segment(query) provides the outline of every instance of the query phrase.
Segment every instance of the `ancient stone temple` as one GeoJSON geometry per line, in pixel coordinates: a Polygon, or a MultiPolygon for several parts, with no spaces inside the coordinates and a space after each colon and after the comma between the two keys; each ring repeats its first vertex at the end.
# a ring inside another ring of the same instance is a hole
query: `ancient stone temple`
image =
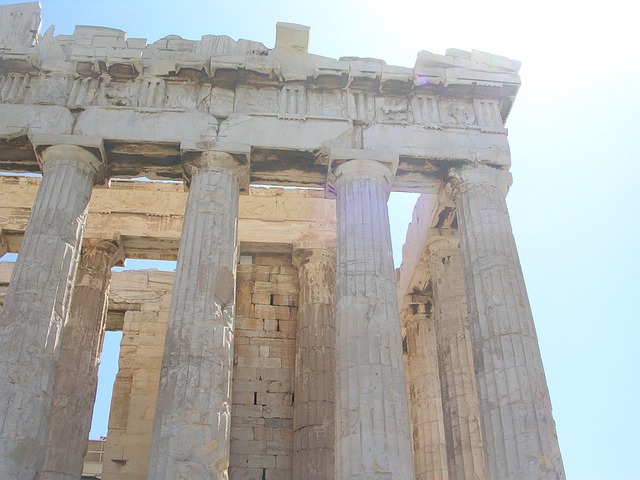
{"type": "Polygon", "coordinates": [[[0,479],[68,480],[82,477],[104,330],[122,330],[123,336],[106,442],[90,442],[84,468],[86,478],[121,479],[348,480],[559,480],[564,475],[541,358],[505,200],[511,182],[506,120],[520,84],[517,61],[477,51],[419,52],[414,68],[391,66],[378,59],[346,57],[337,60],[308,53],[308,26],[277,24],[274,46],[209,34],[196,41],[170,35],[152,43],[111,28],[78,26],[72,35],[41,34],[38,2],[0,7],[0,171],[41,175],[0,176],[0,254],[18,253],[16,263],[0,263],[0,479]],[[401,269],[393,268],[387,200],[391,191],[421,193],[408,231],[401,269]],[[135,259],[177,260],[176,273],[151,270],[111,273],[111,267],[135,259]]]}

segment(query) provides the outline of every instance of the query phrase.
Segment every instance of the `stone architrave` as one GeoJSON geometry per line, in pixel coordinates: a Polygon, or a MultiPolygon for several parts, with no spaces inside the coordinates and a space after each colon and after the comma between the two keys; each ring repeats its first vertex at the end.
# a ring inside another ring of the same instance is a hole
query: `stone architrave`
{"type": "Polygon", "coordinates": [[[409,379],[408,388],[413,444],[413,461],[415,473],[415,480],[449,480],[441,393],[432,298],[421,298],[421,302],[409,304],[403,311],[401,316],[403,323],[405,338],[405,356],[407,375],[409,379]]]}
{"type": "Polygon", "coordinates": [[[149,480],[210,479],[222,480],[228,478],[230,441],[231,387],[233,359],[239,182],[232,155],[217,151],[205,151],[185,166],[191,182],[185,213],[172,300],[167,329],[156,409],[148,476],[149,480]]]}
{"type": "Polygon", "coordinates": [[[508,213],[505,196],[511,179],[510,174],[484,165],[475,165],[450,170],[451,193],[457,209],[460,239],[479,398],[487,477],[493,480],[556,480],[565,479],[545,376],[530,307],[508,213]]]}
{"type": "Polygon", "coordinates": [[[336,362],[336,480],[370,479],[407,480],[414,478],[412,461],[408,406],[402,357],[401,335],[391,243],[387,201],[393,175],[389,166],[376,160],[354,159],[338,165],[334,172],[337,203],[336,362]]]}
{"type": "Polygon", "coordinates": [[[74,480],[80,478],[83,470],[83,461],[86,451],[97,387],[98,375],[107,311],[107,295],[116,254],[122,252],[114,241],[88,241],[84,243],[78,268],[74,292],[71,301],[69,317],[65,330],[56,381],[54,387],[54,397],[43,467],[37,480],[74,480]]]}
{"type": "Polygon", "coordinates": [[[304,478],[310,480],[323,480],[335,477],[334,386],[335,364],[335,316],[334,311],[335,267],[335,249],[329,249],[325,246],[306,242],[294,246],[294,263],[298,268],[300,290],[297,317],[296,342],[294,418],[293,423],[294,434],[293,467],[293,478],[304,478]]]}
{"type": "Polygon", "coordinates": [[[38,191],[10,283],[0,322],[0,431],[0,479],[33,479],[41,471],[53,401],[53,393],[64,328],[67,320],[80,252],[88,202],[103,163],[86,149],[75,145],[53,145],[42,151],[43,179],[38,191]]]}
{"type": "Polygon", "coordinates": [[[464,279],[457,238],[439,237],[428,244],[431,279],[434,301],[435,330],[438,348],[438,361],[448,462],[450,478],[460,480],[486,480],[478,400],[466,303],[464,279]]]}

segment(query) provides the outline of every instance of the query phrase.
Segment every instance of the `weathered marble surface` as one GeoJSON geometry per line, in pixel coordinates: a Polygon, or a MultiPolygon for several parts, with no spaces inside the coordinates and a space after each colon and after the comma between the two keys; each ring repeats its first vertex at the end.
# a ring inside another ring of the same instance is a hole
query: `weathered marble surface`
{"type": "Polygon", "coordinates": [[[457,237],[434,237],[428,247],[433,298],[438,368],[442,395],[443,419],[447,448],[448,467],[451,479],[462,479],[485,480],[486,476],[481,430],[477,388],[473,362],[473,356],[466,303],[464,277],[462,271],[461,257],[457,237]]]}
{"type": "Polygon", "coordinates": [[[101,163],[96,157],[81,147],[70,145],[57,145],[47,149],[42,153],[43,180],[38,191],[10,285],[0,321],[0,392],[0,478],[33,479],[42,466],[53,399],[53,392],[64,329],[69,313],[69,306],[74,284],[89,200],[101,163]]]}
{"type": "MultiPolygon", "coordinates": [[[[292,471],[332,469],[325,425],[331,392],[314,392],[318,405],[300,403],[295,417],[292,402],[305,398],[305,387],[293,388],[293,346],[296,333],[297,272],[308,282],[311,270],[292,271],[291,252],[294,242],[335,238],[334,194],[338,197],[336,365],[336,466],[339,478],[413,479],[408,411],[385,201],[389,190],[423,192],[399,276],[398,298],[404,310],[431,288],[434,311],[417,311],[405,326],[408,344],[440,359],[411,372],[410,384],[429,377],[429,406],[440,396],[445,412],[428,418],[429,431],[413,442],[425,456],[416,455],[416,475],[483,478],[476,417],[466,331],[460,306],[461,282],[454,278],[459,265],[452,255],[425,251],[429,238],[459,220],[478,385],[487,479],[563,479],[544,376],[502,192],[482,174],[508,168],[511,160],[505,124],[520,84],[518,62],[484,52],[450,49],[443,55],[420,51],[412,68],[388,65],[381,59],[345,57],[336,60],[308,53],[309,27],[279,22],[274,47],[210,34],[194,41],[170,35],[151,43],[114,28],[78,26],[72,35],[39,34],[40,6],[34,3],[0,7],[0,170],[39,172],[42,149],[59,143],[90,144],[109,177],[183,180],[183,168],[192,164],[195,151],[214,150],[234,154],[226,160],[243,163],[242,173],[195,169],[183,227],[185,196],[179,185],[95,189],[96,205],[85,231],[89,239],[120,238],[129,257],[173,259],[181,242],[179,270],[167,339],[150,478],[224,478],[231,458],[231,476],[236,479],[289,478],[292,471]],[[241,355],[233,356],[234,277],[237,222],[242,249],[261,264],[243,270],[241,355]],[[311,193],[255,192],[249,184],[318,188],[311,193]],[[321,425],[321,449],[307,449],[306,426],[321,425]],[[231,414],[231,374],[239,379],[231,414]],[[443,461],[443,431],[449,462],[443,461]],[[300,446],[294,466],[293,444],[300,446]],[[230,456],[229,436],[237,449],[230,456]]],[[[49,184],[46,161],[42,191],[59,197],[60,210],[40,198],[30,212],[35,183],[1,181],[0,229],[0,253],[20,250],[21,256],[7,299],[0,350],[0,375],[11,375],[10,394],[17,385],[31,384],[13,399],[26,397],[35,415],[14,404],[0,403],[11,412],[0,437],[0,477],[29,476],[40,465],[50,404],[62,329],[67,313],[90,184],[85,173],[75,172],[69,182],[49,184]],[[56,231],[62,242],[35,246],[29,215],[42,231],[56,231]],[[24,306],[14,303],[33,285],[39,296],[24,306]],[[17,445],[28,452],[23,456],[8,452],[17,445]],[[42,221],[41,208],[55,221],[42,221]],[[41,284],[58,289],[59,299],[41,284]],[[16,417],[32,420],[18,427],[16,417]]],[[[116,315],[126,331],[107,449],[106,477],[145,478],[168,295],[166,291],[116,315]]],[[[299,382],[303,385],[317,345],[305,344],[308,322],[329,322],[328,301],[300,305],[299,382]]],[[[332,343],[323,337],[325,369],[318,373],[316,388],[330,377],[332,343]]]]}
{"type": "Polygon", "coordinates": [[[251,175],[252,183],[320,187],[326,185],[327,147],[398,150],[400,161],[392,188],[397,191],[435,192],[439,187],[438,162],[473,160],[507,166],[510,160],[504,125],[519,86],[518,62],[479,51],[448,50],[444,56],[420,51],[413,68],[389,65],[381,59],[346,57],[337,60],[308,53],[308,27],[285,23],[277,23],[274,49],[248,40],[233,40],[225,36],[205,35],[199,40],[187,40],[171,34],[151,44],[144,39],[127,37],[127,33],[114,28],[78,26],[71,35],[55,35],[52,27],[42,35],[38,33],[40,10],[35,3],[21,10],[22,21],[15,18],[15,6],[0,6],[0,45],[0,136],[9,141],[15,162],[0,157],[0,168],[37,170],[36,160],[20,151],[31,132],[105,137],[106,159],[112,174],[119,177],[140,176],[180,179],[179,144],[186,142],[235,142],[251,145],[251,175]]]}
{"type": "Polygon", "coordinates": [[[294,424],[293,478],[305,478],[309,480],[322,480],[334,477],[335,461],[334,394],[335,363],[335,249],[315,242],[307,242],[295,245],[294,260],[298,269],[300,292],[297,317],[296,346],[294,424]]]}
{"type": "MultiPolygon", "coordinates": [[[[99,240],[118,236],[126,258],[173,260],[177,258],[187,195],[182,184],[121,181],[111,180],[109,189],[94,189],[89,206],[89,212],[84,235],[86,239],[99,240]]],[[[307,241],[335,242],[335,199],[325,199],[322,191],[251,187],[246,195],[240,195],[238,219],[238,236],[241,246],[254,249],[259,245],[284,245],[307,241]]],[[[40,181],[34,178],[0,176],[0,223],[7,231],[4,236],[0,235],[0,244],[5,238],[9,252],[18,252],[40,181]]]]}
{"type": "Polygon", "coordinates": [[[419,296],[421,301],[417,301],[406,306],[401,313],[406,370],[413,446],[413,461],[415,473],[415,480],[447,480],[451,478],[448,473],[447,452],[439,369],[433,301],[430,294],[419,296]]]}
{"type": "Polygon", "coordinates": [[[107,240],[99,242],[84,242],[69,312],[69,318],[65,328],[60,359],[53,392],[53,403],[42,470],[38,476],[38,480],[77,480],[83,472],[83,461],[86,451],[97,388],[99,367],[107,313],[107,297],[111,276],[111,268],[116,261],[122,261],[117,256],[121,251],[116,243],[107,240]]]}
{"type": "Polygon", "coordinates": [[[505,195],[511,179],[510,174],[487,166],[474,165],[450,171],[452,194],[457,209],[460,232],[460,242],[466,286],[475,368],[480,401],[480,409],[487,475],[491,480],[563,480],[565,476],[558,444],[549,396],[532,316],[505,200],[505,195]]]}
{"type": "Polygon", "coordinates": [[[337,221],[336,342],[336,479],[369,479],[408,480],[414,477],[412,461],[408,406],[402,357],[401,336],[390,235],[387,200],[392,173],[388,166],[374,160],[349,160],[336,168],[337,221]]]}
{"type": "Polygon", "coordinates": [[[149,478],[173,480],[184,479],[228,479],[231,403],[231,384],[233,361],[236,283],[237,226],[239,185],[237,176],[225,168],[232,160],[231,155],[221,152],[204,152],[190,167],[191,184],[186,207],[172,303],[168,322],[154,425],[153,439],[149,467],[149,478]]]}

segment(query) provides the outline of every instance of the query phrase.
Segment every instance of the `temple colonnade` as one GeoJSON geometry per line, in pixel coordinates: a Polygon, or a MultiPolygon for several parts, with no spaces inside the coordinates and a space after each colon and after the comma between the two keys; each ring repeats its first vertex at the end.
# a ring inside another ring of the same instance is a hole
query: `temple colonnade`
{"type": "Polygon", "coordinates": [[[40,5],[35,2],[0,7],[0,172],[41,174],[42,179],[0,177],[0,254],[19,253],[10,277],[0,283],[4,295],[0,323],[0,479],[71,480],[80,476],[95,393],[100,352],[105,330],[124,331],[102,469],[104,480],[218,479],[249,480],[329,479],[352,480],[564,480],[564,473],[535,329],[507,209],[511,159],[505,125],[520,85],[518,61],[484,52],[448,49],[443,56],[420,50],[413,67],[394,66],[373,58],[342,57],[338,60],[309,53],[309,27],[278,22],[273,49],[257,42],[210,34],[194,41],[170,35],[152,43],[114,28],[80,26],[70,35],[39,34],[40,5]],[[387,199],[392,192],[420,193],[399,269],[394,269],[387,199]],[[178,261],[175,274],[112,274],[111,267],[135,258],[178,261]]]}

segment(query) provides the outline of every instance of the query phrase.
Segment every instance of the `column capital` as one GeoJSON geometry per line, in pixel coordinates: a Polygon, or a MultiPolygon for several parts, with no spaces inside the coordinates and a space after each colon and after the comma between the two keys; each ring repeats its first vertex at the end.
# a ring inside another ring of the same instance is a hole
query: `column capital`
{"type": "Polygon", "coordinates": [[[213,142],[205,142],[189,143],[183,142],[181,146],[181,152],[185,183],[189,187],[193,174],[202,171],[221,171],[232,175],[237,179],[242,190],[247,190],[249,186],[250,174],[250,146],[245,144],[213,142]]]}
{"type": "Polygon", "coordinates": [[[336,148],[331,148],[329,155],[329,169],[327,179],[327,192],[333,195],[340,184],[346,180],[357,178],[368,178],[376,181],[386,186],[388,192],[390,192],[399,162],[399,154],[395,151],[336,148]]]}
{"type": "Polygon", "coordinates": [[[292,258],[294,266],[298,267],[312,261],[335,262],[336,256],[335,244],[333,242],[313,241],[299,241],[293,243],[293,254],[292,258]]]}
{"type": "Polygon", "coordinates": [[[512,183],[512,177],[510,172],[485,165],[479,164],[471,164],[460,167],[450,169],[448,173],[448,182],[447,186],[448,192],[454,198],[460,190],[466,189],[469,185],[482,184],[495,187],[499,189],[506,195],[512,183]]]}
{"type": "Polygon", "coordinates": [[[110,267],[117,266],[124,266],[125,258],[124,250],[119,239],[83,239],[82,252],[83,254],[87,252],[94,251],[100,252],[110,257],[110,267]]]}
{"type": "Polygon", "coordinates": [[[92,176],[94,184],[103,183],[107,180],[106,157],[102,137],[95,136],[65,135],[31,134],[30,139],[43,174],[47,168],[62,161],[74,161],[81,165],[83,170],[92,176]]]}

